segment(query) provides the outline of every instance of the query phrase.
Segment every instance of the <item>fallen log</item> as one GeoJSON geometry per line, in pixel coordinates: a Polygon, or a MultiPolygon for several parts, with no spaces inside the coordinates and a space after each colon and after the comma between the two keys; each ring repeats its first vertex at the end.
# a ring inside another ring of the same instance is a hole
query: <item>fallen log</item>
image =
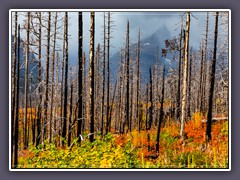
{"type": "MultiPolygon", "coordinates": [[[[213,122],[218,121],[224,120],[228,120],[228,117],[222,117],[218,118],[212,118],[212,120],[213,122]]],[[[206,123],[207,121],[208,120],[204,119],[201,121],[206,123]]]]}

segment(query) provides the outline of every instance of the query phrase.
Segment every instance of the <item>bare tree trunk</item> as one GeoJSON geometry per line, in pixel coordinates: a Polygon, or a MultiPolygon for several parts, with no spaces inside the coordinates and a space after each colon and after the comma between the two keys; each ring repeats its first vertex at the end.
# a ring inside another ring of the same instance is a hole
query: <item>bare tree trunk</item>
{"type": "Polygon", "coordinates": [[[53,115],[53,109],[54,97],[53,99],[54,93],[54,77],[55,61],[55,55],[56,39],[56,35],[57,31],[56,33],[57,25],[57,12],[55,13],[54,30],[54,35],[53,44],[52,61],[52,68],[51,72],[52,70],[51,89],[51,101],[50,112],[49,133],[49,141],[51,144],[52,140],[52,129],[53,119],[52,121],[53,115]]]}
{"type": "Polygon", "coordinates": [[[94,47],[95,29],[95,13],[93,12],[91,12],[90,29],[90,53],[89,58],[90,56],[90,63],[89,61],[90,66],[89,73],[89,80],[90,86],[89,90],[90,98],[90,142],[93,142],[94,140],[94,117],[95,119],[94,112],[94,47]]]}
{"type": "Polygon", "coordinates": [[[106,133],[108,133],[109,127],[109,116],[110,104],[109,106],[110,100],[110,12],[108,12],[108,32],[107,36],[108,34],[107,41],[107,118],[106,133]]]}
{"type": "Polygon", "coordinates": [[[184,126],[186,118],[186,111],[187,93],[187,74],[188,68],[187,70],[188,60],[189,42],[190,23],[190,12],[187,12],[186,27],[185,41],[184,52],[183,72],[183,84],[182,101],[182,105],[181,122],[181,126],[180,133],[181,139],[183,139],[184,133],[184,126]]]}
{"type": "Polygon", "coordinates": [[[138,121],[138,130],[140,133],[141,121],[139,115],[139,97],[140,91],[139,93],[140,89],[140,30],[139,28],[138,39],[137,54],[137,88],[136,92],[137,90],[136,95],[137,93],[136,101],[137,105],[136,106],[136,117],[138,121]]]}
{"type": "Polygon", "coordinates": [[[62,143],[63,147],[65,144],[64,139],[65,141],[66,139],[67,120],[67,112],[68,96],[68,12],[65,12],[65,31],[64,29],[65,33],[65,41],[66,45],[65,54],[65,80],[64,85],[65,83],[64,88],[64,101],[63,106],[64,104],[63,115],[63,123],[62,136],[64,140],[63,139],[62,143]]]}
{"type": "Polygon", "coordinates": [[[20,71],[20,25],[18,25],[18,32],[17,55],[17,62],[18,60],[17,69],[17,73],[16,90],[16,110],[15,114],[16,120],[15,118],[14,139],[14,159],[13,166],[15,169],[18,165],[18,147],[19,134],[18,136],[19,130],[19,87],[20,71]]]}
{"type": "Polygon", "coordinates": [[[153,117],[153,87],[152,83],[153,85],[152,78],[153,80],[152,75],[152,71],[150,67],[149,71],[150,77],[150,86],[149,90],[150,92],[149,91],[150,96],[150,100],[149,115],[149,119],[148,130],[150,130],[152,125],[153,117]]]}
{"type": "Polygon", "coordinates": [[[129,87],[130,81],[129,83],[130,76],[129,78],[130,74],[129,71],[130,67],[129,69],[130,64],[129,51],[129,20],[127,23],[127,27],[126,42],[126,73],[127,79],[126,94],[126,120],[128,128],[128,132],[129,130],[131,133],[130,125],[131,121],[130,123],[130,117],[129,112],[130,106],[129,102],[130,94],[130,85],[129,87]]]}
{"type": "Polygon", "coordinates": [[[72,67],[70,67],[71,77],[71,81],[70,79],[71,84],[70,93],[70,109],[69,120],[69,124],[68,139],[68,146],[72,145],[71,144],[71,140],[72,128],[71,124],[72,126],[72,110],[73,106],[72,108],[73,98],[73,84],[72,75],[73,77],[72,72],[72,67]]]}
{"type": "Polygon", "coordinates": [[[24,86],[25,91],[24,106],[24,111],[25,109],[24,116],[24,148],[25,150],[28,146],[27,141],[27,124],[28,120],[27,116],[28,100],[28,71],[29,55],[29,41],[30,25],[30,12],[28,12],[27,29],[27,36],[26,49],[26,53],[25,70],[25,88],[24,86]]]}
{"type": "Polygon", "coordinates": [[[17,12],[15,12],[14,27],[14,42],[13,57],[12,68],[13,66],[12,73],[12,95],[11,118],[11,143],[12,141],[11,146],[11,151],[12,159],[14,154],[13,153],[14,137],[15,119],[18,114],[15,114],[16,96],[16,73],[17,49],[17,29],[18,17],[17,12]]]}
{"type": "Polygon", "coordinates": [[[207,60],[207,52],[208,36],[208,32],[209,16],[209,12],[207,12],[206,25],[205,39],[204,54],[204,61],[203,66],[204,64],[203,79],[203,93],[202,91],[203,97],[203,112],[205,115],[206,111],[206,105],[207,107],[206,102],[206,86],[207,66],[206,64],[207,60]]]}
{"type": "Polygon", "coordinates": [[[83,80],[83,60],[82,55],[83,37],[83,25],[82,16],[82,12],[79,12],[78,15],[79,16],[78,19],[78,54],[79,67],[78,72],[78,107],[78,117],[77,134],[78,141],[79,143],[81,142],[81,138],[80,137],[82,128],[83,114],[83,84],[82,86],[83,80]]]}
{"type": "Polygon", "coordinates": [[[180,42],[179,57],[178,78],[178,84],[177,99],[177,119],[180,119],[180,113],[181,97],[181,72],[182,56],[182,39],[183,25],[181,27],[180,42]]]}
{"type": "MultiPolygon", "coordinates": [[[[41,83],[42,79],[41,70],[42,70],[41,61],[41,38],[42,34],[41,29],[42,27],[41,12],[39,12],[39,18],[38,16],[39,22],[39,27],[38,31],[39,35],[38,42],[38,95],[39,97],[38,102],[38,106],[37,123],[37,134],[36,146],[37,148],[40,143],[41,137],[41,127],[42,111],[42,87],[41,83]]],[[[43,129],[43,126],[42,127],[43,129]]]]}
{"type": "Polygon", "coordinates": [[[164,94],[165,78],[165,66],[164,64],[163,72],[162,87],[161,103],[160,112],[160,116],[158,126],[157,136],[156,143],[156,154],[158,157],[159,153],[159,148],[160,134],[161,126],[163,119],[163,114],[164,114],[163,110],[164,94]]]}
{"type": "Polygon", "coordinates": [[[105,46],[106,48],[105,42],[106,44],[105,35],[105,11],[103,15],[104,17],[103,33],[104,34],[103,47],[103,67],[102,71],[103,75],[102,90],[102,117],[101,132],[102,137],[104,133],[104,116],[105,116],[104,112],[105,108],[104,109],[105,97],[105,70],[106,72],[105,67],[105,46]]]}
{"type": "Polygon", "coordinates": [[[192,49],[192,48],[191,46],[190,53],[189,68],[189,72],[188,79],[189,83],[188,84],[188,112],[187,112],[189,120],[191,117],[191,86],[192,72],[192,52],[193,54],[192,49]]]}
{"type": "Polygon", "coordinates": [[[218,20],[219,12],[216,12],[215,24],[214,41],[214,50],[213,55],[212,70],[210,80],[209,100],[209,106],[207,118],[206,136],[206,142],[211,141],[212,138],[211,135],[212,115],[213,101],[214,89],[215,77],[216,65],[217,51],[217,47],[218,29],[218,20]]]}
{"type": "Polygon", "coordinates": [[[48,88],[49,84],[49,67],[50,51],[50,38],[51,22],[51,12],[49,12],[48,19],[47,36],[47,48],[46,52],[47,50],[46,69],[45,86],[45,91],[44,95],[45,93],[44,100],[44,122],[43,133],[44,131],[43,136],[43,141],[46,140],[46,135],[47,131],[46,131],[48,120],[47,116],[48,108],[48,100],[49,100],[48,96],[49,86],[48,88]]]}

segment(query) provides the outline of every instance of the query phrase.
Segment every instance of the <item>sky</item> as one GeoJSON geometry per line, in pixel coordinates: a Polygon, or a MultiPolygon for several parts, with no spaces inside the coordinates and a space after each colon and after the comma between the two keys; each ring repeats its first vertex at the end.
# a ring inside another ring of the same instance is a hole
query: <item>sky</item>
{"type": "MultiPolygon", "coordinates": [[[[130,43],[137,43],[137,34],[140,27],[141,34],[141,39],[150,36],[162,26],[166,26],[169,31],[171,36],[173,37],[178,35],[180,31],[181,20],[181,16],[185,17],[184,12],[111,12],[111,26],[112,24],[111,33],[111,38],[110,42],[111,46],[110,51],[111,52],[110,56],[116,53],[120,48],[124,46],[127,21],[129,21],[130,27],[130,43]]],[[[198,49],[201,41],[204,38],[206,22],[206,18],[207,12],[192,12],[190,28],[190,46],[193,46],[193,48],[198,49]]],[[[77,57],[78,49],[78,12],[69,12],[69,29],[68,27],[69,35],[69,59],[73,59],[77,57]]],[[[89,40],[90,32],[89,34],[90,22],[90,12],[83,12],[83,49],[88,55],[89,51],[89,40]]],[[[103,12],[95,12],[95,44],[97,47],[97,43],[103,44],[103,12]]],[[[210,12],[209,21],[209,42],[213,40],[213,35],[215,19],[212,12],[210,12]]],[[[27,19],[23,15],[23,11],[19,17],[19,23],[23,25],[24,19],[27,19]]],[[[59,23],[60,29],[59,31],[63,31],[63,25],[59,23]]],[[[24,40],[26,33],[22,33],[21,36],[24,40]]],[[[59,12],[61,17],[63,17],[65,13],[59,12]]],[[[62,46],[60,41],[59,47],[63,47],[62,46]]],[[[72,60],[74,62],[78,62],[76,61],[72,60]]]]}

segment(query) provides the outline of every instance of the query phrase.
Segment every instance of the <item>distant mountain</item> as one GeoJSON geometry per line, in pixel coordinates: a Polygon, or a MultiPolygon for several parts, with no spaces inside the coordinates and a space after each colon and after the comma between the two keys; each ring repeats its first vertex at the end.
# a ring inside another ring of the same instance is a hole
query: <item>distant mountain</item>
{"type": "MultiPolygon", "coordinates": [[[[169,31],[165,25],[161,26],[158,30],[148,37],[145,38],[141,40],[141,53],[140,58],[141,56],[140,63],[140,69],[143,81],[149,81],[149,68],[154,66],[156,63],[156,59],[157,59],[156,55],[157,47],[159,48],[159,58],[158,62],[161,66],[165,64],[166,66],[166,73],[172,66],[172,68],[176,67],[176,62],[170,61],[174,58],[172,54],[167,54],[167,57],[162,57],[162,48],[165,48],[165,41],[166,39],[170,39],[172,38],[169,31]]],[[[112,56],[110,60],[111,64],[112,79],[116,79],[120,65],[119,63],[120,61],[120,53],[118,52],[112,56]]],[[[130,54],[130,59],[136,59],[136,50],[137,44],[132,44],[130,47],[131,50],[133,50],[131,56],[130,54]]]]}
{"type": "MultiPolygon", "coordinates": [[[[30,81],[30,77],[32,77],[32,85],[33,86],[29,87],[29,91],[33,91],[36,87],[38,82],[37,76],[38,78],[38,67],[37,65],[38,63],[34,54],[35,53],[29,52],[29,62],[28,66],[29,76],[29,83],[30,81]]],[[[25,61],[26,57],[25,48],[25,43],[24,45],[22,38],[20,41],[20,91],[23,92],[24,92],[25,74],[25,61]]],[[[12,34],[12,42],[11,46],[12,50],[12,57],[11,62],[13,62],[13,58],[14,52],[13,53],[14,47],[14,37],[12,34]]]]}

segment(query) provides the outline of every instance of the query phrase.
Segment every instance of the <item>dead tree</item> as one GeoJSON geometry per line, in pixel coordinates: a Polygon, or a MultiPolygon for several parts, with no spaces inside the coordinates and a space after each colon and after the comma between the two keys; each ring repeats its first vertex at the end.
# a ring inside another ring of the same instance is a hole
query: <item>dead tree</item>
{"type": "Polygon", "coordinates": [[[25,93],[24,104],[24,134],[23,138],[24,142],[24,148],[25,150],[28,146],[27,137],[27,127],[28,117],[27,119],[28,111],[27,112],[28,104],[28,71],[29,55],[29,41],[30,25],[30,17],[31,15],[29,11],[27,14],[28,19],[27,17],[27,30],[26,28],[27,34],[26,51],[25,69],[25,84],[24,89],[25,93]]]}
{"type": "Polygon", "coordinates": [[[16,115],[18,116],[18,114],[15,114],[16,96],[16,72],[17,54],[17,30],[18,16],[16,11],[15,13],[14,24],[14,42],[13,57],[12,68],[13,66],[12,73],[12,94],[11,115],[11,138],[12,142],[11,149],[11,155],[13,155],[14,136],[15,121],[16,115]]]}
{"type": "Polygon", "coordinates": [[[105,113],[104,114],[105,107],[104,109],[105,97],[105,75],[106,71],[105,67],[106,59],[105,61],[106,55],[105,56],[106,46],[105,44],[106,42],[105,36],[106,38],[105,33],[106,33],[105,30],[106,26],[105,28],[105,11],[103,14],[104,18],[103,27],[103,36],[104,34],[103,43],[103,60],[102,75],[103,73],[102,77],[103,75],[102,86],[102,117],[101,130],[101,134],[103,137],[104,131],[104,119],[105,113]]]}
{"type": "Polygon", "coordinates": [[[158,157],[159,153],[159,148],[160,134],[161,126],[163,119],[164,112],[163,111],[164,94],[165,78],[165,66],[164,64],[163,72],[162,87],[161,102],[160,112],[160,116],[159,120],[157,133],[156,146],[156,154],[158,157]]]}
{"type": "Polygon", "coordinates": [[[108,23],[107,30],[108,28],[107,37],[107,119],[106,130],[106,134],[108,133],[109,127],[109,116],[110,104],[109,106],[110,100],[110,24],[111,20],[110,22],[111,17],[110,16],[110,12],[108,12],[108,23]]]}
{"type": "Polygon", "coordinates": [[[140,89],[140,30],[139,28],[138,39],[137,54],[137,84],[136,95],[137,93],[136,102],[137,102],[136,107],[136,117],[138,120],[138,129],[140,133],[141,122],[142,123],[140,120],[141,118],[139,116],[139,97],[140,91],[139,93],[140,89]]]}
{"type": "Polygon", "coordinates": [[[63,122],[62,137],[63,139],[62,144],[64,147],[66,138],[67,124],[67,112],[68,96],[68,12],[65,12],[64,29],[65,27],[65,41],[66,45],[65,50],[65,73],[64,90],[64,100],[63,107],[64,105],[63,112],[63,122]]]}
{"type": "Polygon", "coordinates": [[[219,12],[216,12],[215,23],[214,41],[213,62],[212,60],[212,70],[210,78],[210,82],[209,99],[209,103],[207,119],[206,136],[206,140],[207,142],[211,141],[212,137],[211,138],[211,133],[212,117],[213,99],[214,89],[215,77],[216,65],[217,51],[217,47],[218,29],[218,20],[219,12]]]}
{"type": "Polygon", "coordinates": [[[192,52],[193,54],[192,49],[192,48],[191,46],[190,53],[189,67],[188,80],[188,108],[187,110],[188,118],[191,118],[191,88],[192,72],[192,61],[193,57],[192,52]]]}
{"type": "Polygon", "coordinates": [[[130,123],[130,117],[129,112],[130,106],[129,102],[130,94],[130,85],[129,87],[130,81],[130,76],[129,78],[130,74],[129,72],[130,67],[128,66],[130,66],[129,49],[129,20],[127,23],[126,43],[126,47],[125,51],[127,52],[125,54],[126,58],[125,56],[126,62],[126,77],[127,81],[126,88],[126,108],[125,106],[126,110],[126,120],[128,128],[128,132],[129,130],[131,133],[130,125],[131,121],[130,123]]]}
{"type": "Polygon", "coordinates": [[[41,135],[41,128],[42,110],[42,89],[41,87],[42,75],[41,54],[41,48],[42,28],[42,21],[41,12],[39,12],[38,17],[39,24],[38,29],[38,99],[37,116],[37,133],[36,146],[37,148],[40,143],[41,135]]]}
{"type": "Polygon", "coordinates": [[[94,47],[95,29],[95,12],[91,12],[90,19],[90,53],[89,55],[90,59],[89,65],[90,63],[89,76],[89,80],[90,86],[89,90],[90,98],[90,142],[93,142],[94,140],[94,106],[94,47]]]}
{"type": "Polygon", "coordinates": [[[53,119],[52,121],[53,117],[53,109],[54,97],[53,99],[54,93],[54,78],[55,62],[55,52],[56,44],[57,24],[57,19],[58,15],[56,11],[55,15],[54,26],[54,31],[53,44],[52,61],[52,68],[51,73],[52,71],[51,88],[51,100],[50,113],[49,130],[49,141],[51,144],[52,140],[52,129],[53,119]]]}
{"type": "Polygon", "coordinates": [[[78,68],[78,116],[77,135],[79,144],[81,142],[81,138],[80,137],[82,128],[83,114],[83,60],[82,55],[83,37],[83,25],[82,16],[82,12],[79,12],[78,15],[78,65],[79,63],[78,68]]]}
{"type": "Polygon", "coordinates": [[[182,99],[181,103],[182,102],[181,120],[181,124],[180,135],[182,139],[184,135],[184,126],[186,118],[186,112],[187,94],[187,74],[188,68],[187,70],[188,60],[189,42],[190,23],[190,12],[187,12],[186,23],[186,29],[184,50],[184,54],[183,71],[183,86],[182,99]]]}
{"type": "Polygon", "coordinates": [[[16,168],[18,164],[18,150],[19,144],[18,146],[19,134],[18,136],[19,130],[19,89],[20,83],[19,85],[20,75],[20,25],[18,25],[18,34],[17,51],[17,63],[18,61],[17,67],[17,71],[16,88],[16,110],[15,114],[16,120],[15,118],[14,139],[14,156],[13,167],[16,168]]]}

